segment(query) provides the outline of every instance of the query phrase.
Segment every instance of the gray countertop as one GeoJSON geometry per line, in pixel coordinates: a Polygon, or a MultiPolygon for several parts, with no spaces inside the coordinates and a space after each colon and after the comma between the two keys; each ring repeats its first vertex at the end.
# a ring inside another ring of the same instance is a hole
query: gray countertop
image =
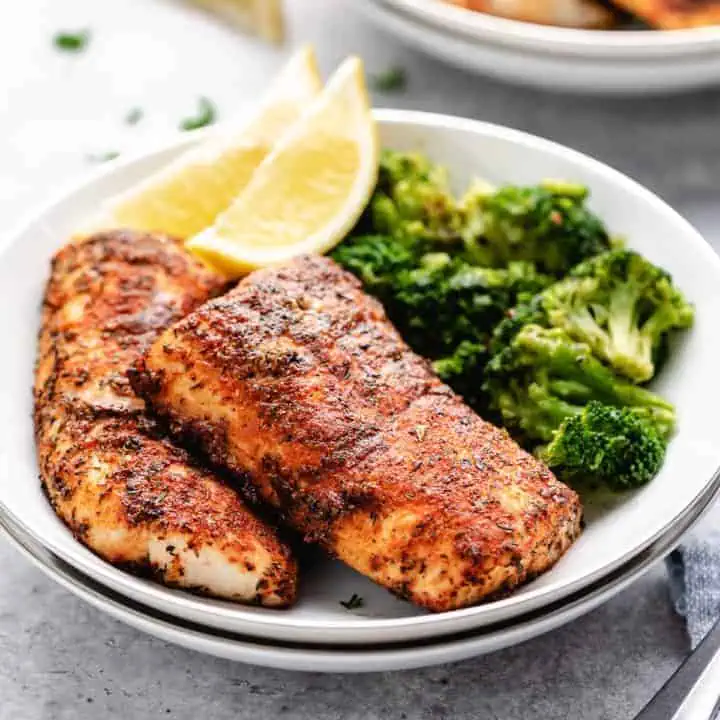
{"type": "Polygon", "coordinates": [[[168,716],[184,720],[197,717],[219,720],[286,717],[313,720],[397,720],[401,718],[530,720],[539,718],[630,719],[671,674],[686,652],[685,630],[670,608],[663,570],[654,571],[605,606],[552,634],[492,655],[447,666],[405,672],[364,675],[328,675],[286,672],[240,665],[177,648],[126,627],[86,605],[45,578],[7,546],[0,545],[0,561],[4,580],[0,600],[0,719],[4,720],[94,720],[98,718],[128,718],[139,720],[168,716]]]}
{"type": "MultiPolygon", "coordinates": [[[[613,718],[632,718],[674,670],[688,649],[682,622],[672,613],[663,567],[658,567],[605,606],[552,634],[511,649],[459,664],[417,671],[359,676],[334,676],[283,672],[234,664],[170,646],[109,619],[52,583],[0,539],[0,720],[127,718],[142,720],[159,717],[225,719],[293,717],[321,720],[336,718],[613,718]]],[[[168,0],[65,0],[32,0],[0,6],[0,27],[12,29],[0,50],[0,96],[9,100],[0,122],[0,206],[6,226],[52,191],[57,184],[88,169],[87,153],[140,147],[173,129],[181,112],[192,111],[197,94],[213,96],[221,110],[250,102],[282,59],[282,53],[242,38],[168,0]],[[92,27],[93,44],[82,57],[60,57],[52,48],[49,37],[60,27],[92,27]],[[134,131],[122,125],[123,113],[136,104],[145,106],[148,123],[134,131]]],[[[364,23],[350,8],[351,0],[290,0],[291,42],[314,41],[326,70],[349,51],[363,54],[371,72],[399,63],[408,70],[409,86],[404,94],[376,98],[376,104],[440,111],[498,122],[555,139],[604,160],[651,187],[688,216],[711,241],[720,247],[720,92],[655,99],[591,99],[548,94],[505,86],[457,71],[408,50],[364,23]]]]}

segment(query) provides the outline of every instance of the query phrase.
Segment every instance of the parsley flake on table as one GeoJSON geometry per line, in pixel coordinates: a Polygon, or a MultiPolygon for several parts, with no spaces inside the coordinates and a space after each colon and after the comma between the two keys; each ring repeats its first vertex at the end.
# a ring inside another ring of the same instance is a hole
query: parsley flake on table
{"type": "Polygon", "coordinates": [[[341,605],[348,610],[353,610],[361,608],[364,606],[364,602],[363,598],[358,595],[353,593],[351,597],[348,601],[340,601],[341,605]]]}
{"type": "Polygon", "coordinates": [[[57,49],[66,52],[82,52],[87,46],[91,37],[91,32],[87,29],[76,31],[59,31],[54,35],[53,42],[57,49]]]}
{"type": "Polygon", "coordinates": [[[116,151],[106,151],[108,152],[92,153],[87,155],[87,159],[92,162],[102,163],[103,162],[107,162],[117,158],[120,153],[116,151]]]}
{"type": "Polygon", "coordinates": [[[134,107],[126,114],[125,119],[125,123],[129,125],[136,125],[144,116],[144,111],[139,107],[134,107]]]}
{"type": "Polygon", "coordinates": [[[372,84],[375,90],[386,93],[397,92],[404,90],[407,85],[407,74],[403,68],[396,66],[372,76],[372,84]]]}
{"type": "Polygon", "coordinates": [[[205,96],[199,98],[198,103],[198,109],[196,115],[183,119],[180,125],[181,129],[187,131],[201,128],[213,124],[216,119],[216,109],[213,103],[205,96]]]}

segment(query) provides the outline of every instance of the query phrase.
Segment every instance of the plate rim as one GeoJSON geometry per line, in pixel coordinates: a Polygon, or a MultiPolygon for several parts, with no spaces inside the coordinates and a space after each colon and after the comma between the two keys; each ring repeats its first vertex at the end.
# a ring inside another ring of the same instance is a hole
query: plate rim
{"type": "MultiPolygon", "coordinates": [[[[207,601],[180,591],[141,581],[93,555],[94,562],[87,561],[83,555],[36,537],[35,533],[20,518],[15,518],[28,534],[74,567],[79,567],[96,579],[103,577],[102,583],[135,587],[138,594],[177,609],[172,613],[179,617],[188,617],[188,605],[195,607],[197,613],[213,615],[220,619],[231,617],[236,626],[245,623],[255,629],[250,631],[266,638],[268,627],[278,632],[290,628],[356,637],[355,642],[364,643],[367,639],[362,635],[370,630],[381,631],[386,628],[432,628],[435,635],[444,635],[443,624],[455,624],[459,621],[480,622],[475,616],[487,616],[489,604],[465,608],[446,613],[394,618],[355,618],[350,622],[334,619],[321,622],[305,618],[290,618],[277,610],[267,614],[249,613],[244,606],[227,603],[208,608],[207,601]]],[[[720,277],[720,259],[704,239],[687,220],[650,190],[606,164],[561,144],[517,130],[482,121],[434,113],[403,110],[375,110],[376,118],[381,122],[420,125],[470,131],[479,128],[492,135],[518,143],[567,155],[605,176],[609,176],[616,185],[632,188],[633,193],[643,195],[647,201],[685,226],[688,233],[696,237],[698,251],[706,254],[704,261],[715,265],[720,277]]],[[[214,130],[209,129],[178,136],[151,148],[147,148],[98,169],[59,192],[39,209],[32,212],[0,246],[0,263],[5,252],[23,235],[31,231],[56,206],[103,178],[154,155],[191,146],[214,130]]],[[[507,611],[511,614],[520,614],[520,607],[538,607],[558,597],[565,596],[605,576],[654,542],[671,528],[685,512],[687,505],[668,524],[621,556],[592,573],[559,588],[552,585],[492,602],[496,612],[507,611]]],[[[693,502],[707,490],[718,478],[719,467],[698,493],[693,502]]],[[[72,548],[86,549],[73,538],[72,548]]],[[[0,499],[0,508],[13,515],[0,499]]]]}
{"type": "Polygon", "coordinates": [[[423,642],[376,645],[375,649],[348,647],[340,649],[329,645],[321,649],[305,647],[297,643],[287,645],[281,642],[265,643],[260,639],[203,627],[136,602],[131,607],[125,604],[126,598],[79,571],[33,539],[22,538],[22,531],[13,528],[13,520],[4,515],[0,507],[0,537],[6,537],[15,548],[48,577],[93,607],[134,628],[186,648],[215,655],[236,661],[289,670],[325,672],[373,672],[416,668],[457,661],[503,649],[552,631],[586,614],[619,593],[642,576],[657,562],[670,553],[713,506],[720,494],[720,472],[717,486],[707,489],[698,500],[697,507],[688,508],[682,524],[615,571],[613,579],[603,578],[593,585],[557,602],[550,610],[543,608],[498,624],[501,628],[486,627],[468,631],[456,637],[435,638],[431,643],[423,642]],[[276,653],[274,657],[242,658],[235,653],[217,653],[190,642],[187,637],[191,631],[195,639],[213,637],[216,648],[226,642],[259,651],[265,650],[276,653]],[[308,652],[326,656],[325,661],[309,668],[306,660],[300,668],[292,660],[279,657],[283,650],[293,653],[304,652],[300,657],[308,658],[308,652]],[[494,648],[476,647],[483,639],[507,636],[508,641],[496,640],[494,648]],[[429,649],[434,651],[431,657],[406,657],[411,652],[421,653],[429,649]],[[451,657],[438,657],[438,650],[452,653],[451,657]],[[50,556],[50,561],[40,556],[42,551],[50,556]],[[393,653],[400,653],[400,658],[389,659],[393,653]],[[166,632],[159,633],[156,626],[164,627],[166,632]],[[58,567],[69,568],[62,574],[58,567]],[[34,541],[40,548],[32,548],[34,541]]]}

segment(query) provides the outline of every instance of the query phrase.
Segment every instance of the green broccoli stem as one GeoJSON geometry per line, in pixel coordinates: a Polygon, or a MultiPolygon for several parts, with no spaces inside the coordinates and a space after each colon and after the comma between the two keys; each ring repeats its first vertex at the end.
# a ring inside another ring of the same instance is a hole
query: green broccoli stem
{"type": "Polygon", "coordinates": [[[547,427],[553,430],[561,424],[566,418],[575,414],[581,410],[581,407],[572,404],[559,397],[549,394],[545,387],[537,383],[532,383],[528,388],[528,396],[541,412],[545,419],[547,427]]]}
{"type": "Polygon", "coordinates": [[[649,380],[654,373],[653,356],[653,337],[640,329],[637,317],[637,306],[641,299],[639,291],[627,285],[618,285],[611,293],[609,304],[608,333],[610,340],[607,350],[607,358],[611,365],[626,375],[641,381],[649,380]]]}
{"type": "Polygon", "coordinates": [[[673,405],[653,392],[620,379],[593,356],[587,345],[568,341],[567,335],[560,330],[547,330],[535,325],[526,325],[516,336],[516,346],[526,357],[521,359],[521,364],[531,367],[541,366],[545,368],[555,390],[564,397],[581,403],[593,398],[611,405],[631,407],[657,424],[658,429],[666,436],[672,433],[674,427],[675,413],[673,405]],[[553,379],[555,375],[561,380],[553,379]]]}
{"type": "Polygon", "coordinates": [[[585,384],[576,380],[558,379],[548,379],[548,387],[552,393],[569,402],[581,404],[585,404],[595,398],[595,393],[585,384]]]}
{"type": "Polygon", "coordinates": [[[511,384],[507,389],[497,395],[495,399],[498,411],[505,424],[521,435],[518,439],[523,441],[524,446],[531,445],[526,441],[539,439],[546,443],[552,439],[557,428],[562,421],[565,408],[558,404],[553,403],[553,399],[549,397],[541,397],[542,389],[539,385],[535,385],[532,391],[535,397],[531,400],[530,393],[524,388],[515,387],[511,384]]]}

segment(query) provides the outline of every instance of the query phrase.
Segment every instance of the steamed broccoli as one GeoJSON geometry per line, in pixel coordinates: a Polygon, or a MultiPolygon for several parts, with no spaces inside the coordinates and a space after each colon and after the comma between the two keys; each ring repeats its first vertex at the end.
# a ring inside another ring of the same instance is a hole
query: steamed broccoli
{"type": "Polygon", "coordinates": [[[466,256],[471,263],[484,266],[501,267],[514,260],[531,262],[537,265],[539,271],[560,277],[581,261],[610,249],[612,242],[601,220],[586,207],[588,192],[584,186],[567,183],[549,181],[536,186],[529,187],[505,186],[494,192],[481,191],[469,193],[462,203],[466,217],[463,235],[466,243],[466,256]]]}
{"type": "Polygon", "coordinates": [[[531,322],[524,324],[515,316],[501,323],[495,333],[491,347],[491,357],[486,367],[484,388],[490,400],[490,405],[499,415],[503,423],[529,445],[551,442],[558,428],[568,417],[578,414],[589,402],[596,400],[608,405],[629,408],[656,428],[661,437],[668,438],[674,429],[675,413],[673,405],[650,391],[623,380],[596,358],[587,344],[573,340],[560,328],[545,328],[531,322]]]}
{"type": "Polygon", "coordinates": [[[568,417],[555,433],[552,441],[541,453],[542,459],[561,477],[570,482],[577,481],[601,484],[618,491],[636,488],[650,481],[659,471],[664,461],[666,446],[665,442],[653,427],[641,419],[631,409],[614,407],[592,400],[580,413],[568,417]]]}
{"type": "Polygon", "coordinates": [[[658,469],[676,420],[673,405],[639,385],[653,376],[672,329],[690,326],[693,311],[665,273],[636,254],[619,250],[599,218],[588,209],[586,187],[551,181],[532,187],[507,186],[497,189],[476,182],[459,201],[451,192],[446,171],[419,154],[384,152],[381,159],[378,185],[356,229],[331,255],[361,280],[366,290],[377,297],[409,346],[432,361],[435,372],[478,410],[507,426],[527,448],[542,454],[563,478],[598,480],[615,489],[646,483],[658,469]]]}
{"type": "MultiPolygon", "coordinates": [[[[563,295],[558,291],[576,278],[572,277],[554,284],[528,302],[512,309],[494,331],[484,385],[490,406],[501,420],[529,449],[533,449],[562,477],[569,480],[586,480],[600,482],[614,489],[634,487],[651,480],[663,462],[666,444],[674,429],[675,413],[672,404],[647,389],[634,384],[603,362],[604,358],[591,344],[570,334],[553,314],[559,312],[555,300],[563,295]]],[[[628,257],[626,252],[612,252],[587,262],[587,266],[608,267],[601,259],[608,256],[628,257]]],[[[576,279],[586,282],[585,269],[581,266],[576,279]]],[[[589,313],[600,313],[599,309],[593,306],[589,313]]]]}
{"type": "Polygon", "coordinates": [[[512,305],[531,297],[549,284],[553,278],[537,274],[532,264],[514,263],[506,269],[479,268],[469,265],[460,258],[437,252],[416,256],[399,240],[387,237],[371,236],[347,241],[333,253],[333,258],[363,280],[366,290],[381,299],[389,316],[406,340],[415,350],[433,360],[455,354],[462,342],[486,345],[493,329],[512,305]]]}
{"type": "Polygon", "coordinates": [[[401,240],[385,235],[369,235],[350,238],[337,247],[332,253],[332,258],[360,279],[366,291],[384,301],[392,298],[396,277],[401,270],[409,270],[417,266],[421,258],[401,240]]]}
{"type": "Polygon", "coordinates": [[[484,409],[485,400],[479,378],[488,356],[488,348],[485,342],[462,340],[452,353],[433,361],[433,369],[440,378],[462,396],[467,403],[478,410],[484,409]]]}
{"type": "Polygon", "coordinates": [[[533,265],[518,263],[506,269],[494,269],[475,267],[445,253],[431,253],[423,256],[418,267],[410,270],[400,270],[395,279],[393,299],[387,304],[388,313],[407,342],[420,353],[432,359],[454,353],[461,342],[466,341],[487,343],[493,328],[502,318],[508,307],[547,286],[550,278],[536,274],[533,265]]]}
{"type": "Polygon", "coordinates": [[[473,265],[502,268],[517,260],[534,264],[538,272],[560,277],[579,262],[611,248],[612,242],[602,222],[586,206],[588,191],[584,186],[556,181],[547,181],[537,186],[506,186],[498,189],[477,180],[459,201],[451,191],[446,170],[419,153],[405,153],[385,150],[381,155],[378,184],[355,235],[374,234],[388,235],[416,248],[419,252],[448,251],[473,265]]]}
{"type": "Polygon", "coordinates": [[[386,151],[381,154],[378,184],[360,226],[360,232],[377,233],[422,244],[425,250],[431,249],[432,243],[452,241],[459,238],[463,219],[460,209],[449,188],[447,172],[440,166],[432,163],[421,154],[386,151]]]}
{"type": "Polygon", "coordinates": [[[671,276],[637,253],[627,250],[616,250],[599,255],[581,264],[572,271],[568,277],[549,288],[542,294],[540,303],[545,314],[547,326],[562,328],[573,338],[587,343],[595,354],[621,374],[638,383],[649,381],[655,374],[655,358],[664,347],[670,331],[688,327],[692,324],[694,315],[693,308],[673,284],[671,276]]]}

